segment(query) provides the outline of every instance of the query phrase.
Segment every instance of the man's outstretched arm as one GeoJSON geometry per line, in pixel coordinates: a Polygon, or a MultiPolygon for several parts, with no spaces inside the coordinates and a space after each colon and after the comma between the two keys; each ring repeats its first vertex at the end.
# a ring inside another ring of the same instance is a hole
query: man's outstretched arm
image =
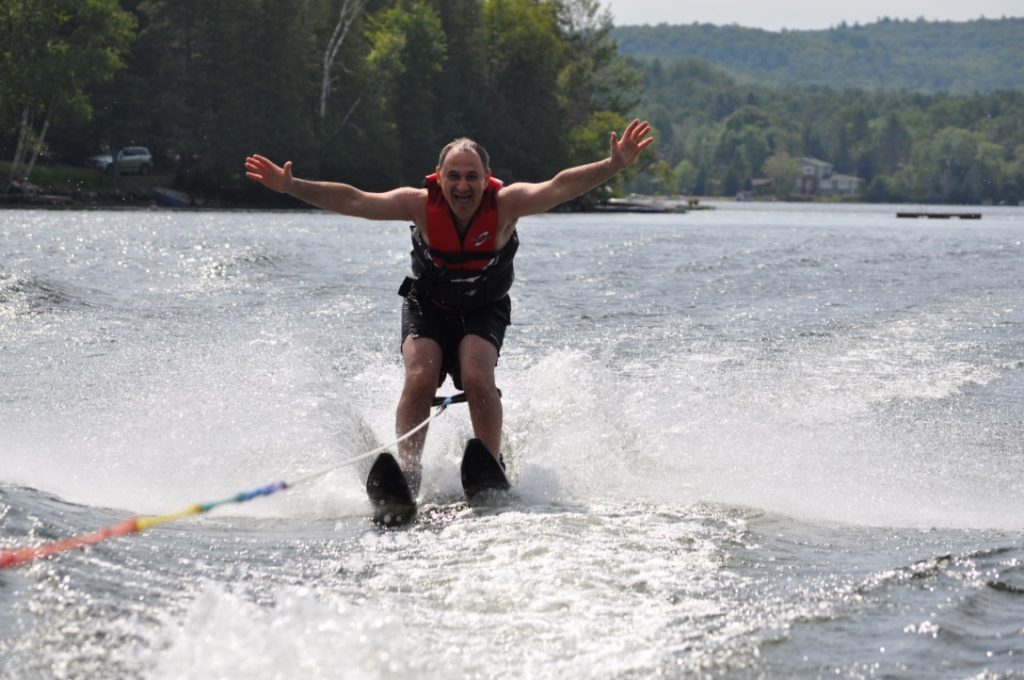
{"type": "Polygon", "coordinates": [[[381,193],[366,192],[345,183],[310,181],[292,177],[292,161],[286,162],[282,168],[263,156],[253,154],[245,160],[246,176],[268,188],[281,193],[286,193],[317,207],[347,215],[374,220],[402,220],[415,221],[417,207],[423,205],[425,190],[405,187],[381,193]]]}
{"type": "Polygon", "coordinates": [[[608,157],[596,162],[566,169],[548,181],[539,183],[512,183],[498,194],[503,218],[506,223],[527,215],[545,212],[606,182],[619,172],[633,164],[643,149],[653,143],[654,138],[650,136],[651,126],[647,121],[633,120],[626,128],[620,139],[613,130],[610,141],[610,153],[608,157]]]}

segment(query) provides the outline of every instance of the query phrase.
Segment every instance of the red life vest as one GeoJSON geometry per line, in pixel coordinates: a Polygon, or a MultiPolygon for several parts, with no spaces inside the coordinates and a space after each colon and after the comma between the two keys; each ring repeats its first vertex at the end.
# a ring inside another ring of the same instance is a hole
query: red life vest
{"type": "Polygon", "coordinates": [[[464,233],[460,234],[450,207],[441,190],[436,173],[426,176],[427,198],[427,237],[426,241],[413,229],[412,267],[414,278],[406,282],[400,292],[412,289],[426,294],[443,306],[466,310],[475,308],[499,299],[508,293],[514,279],[512,260],[518,248],[518,236],[514,233],[508,243],[500,249],[495,248],[499,231],[496,196],[502,185],[501,181],[492,177],[488,178],[480,206],[464,233]]]}
{"type": "Polygon", "coordinates": [[[450,207],[442,192],[436,172],[426,176],[428,193],[427,206],[427,239],[432,261],[437,267],[461,270],[469,269],[480,270],[485,269],[496,252],[495,244],[499,229],[497,211],[496,196],[502,185],[501,181],[492,177],[488,177],[481,203],[464,234],[460,234],[450,207]]]}

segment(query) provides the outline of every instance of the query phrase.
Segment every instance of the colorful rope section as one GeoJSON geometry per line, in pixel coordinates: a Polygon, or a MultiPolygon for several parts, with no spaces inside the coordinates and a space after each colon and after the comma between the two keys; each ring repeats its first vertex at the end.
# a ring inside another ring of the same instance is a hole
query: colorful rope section
{"type": "Polygon", "coordinates": [[[193,515],[201,514],[225,504],[243,502],[289,488],[288,484],[283,481],[249,491],[240,493],[220,501],[193,505],[179,511],[158,516],[140,517],[131,518],[111,527],[104,528],[88,534],[68,538],[37,546],[12,551],[0,552],[0,569],[10,567],[101,542],[108,539],[142,532],[155,526],[193,515]]]}
{"type": "Polygon", "coordinates": [[[219,501],[192,505],[179,511],[157,516],[134,517],[113,526],[104,528],[91,533],[67,538],[36,546],[9,551],[0,551],[0,569],[12,567],[101,542],[109,539],[142,532],[159,525],[195,515],[202,514],[222,505],[241,503],[301,485],[355,462],[375,455],[399,443],[425,427],[451,404],[466,401],[463,394],[436,398],[432,405],[438,407],[424,421],[394,441],[363,454],[359,455],[290,483],[282,481],[239,493],[219,501]]]}

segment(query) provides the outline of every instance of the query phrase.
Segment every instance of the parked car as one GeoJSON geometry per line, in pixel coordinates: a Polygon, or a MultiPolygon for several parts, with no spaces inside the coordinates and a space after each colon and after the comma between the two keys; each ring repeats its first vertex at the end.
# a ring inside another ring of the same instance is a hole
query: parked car
{"type": "MultiPolygon", "coordinates": [[[[117,165],[121,173],[137,173],[143,175],[147,174],[152,170],[153,164],[152,157],[148,148],[139,146],[132,146],[121,149],[117,155],[117,165]]],[[[85,162],[86,166],[105,172],[113,172],[114,158],[109,154],[101,154],[87,158],[85,162]]]]}

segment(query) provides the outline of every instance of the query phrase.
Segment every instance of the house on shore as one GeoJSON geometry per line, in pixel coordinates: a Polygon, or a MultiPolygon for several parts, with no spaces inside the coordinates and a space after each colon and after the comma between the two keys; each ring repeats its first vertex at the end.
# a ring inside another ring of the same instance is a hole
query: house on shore
{"type": "Polygon", "coordinates": [[[797,161],[801,169],[801,176],[797,179],[795,187],[796,193],[806,195],[822,195],[851,196],[860,193],[863,181],[860,177],[835,173],[833,165],[825,161],[809,157],[799,157],[797,161]]]}

